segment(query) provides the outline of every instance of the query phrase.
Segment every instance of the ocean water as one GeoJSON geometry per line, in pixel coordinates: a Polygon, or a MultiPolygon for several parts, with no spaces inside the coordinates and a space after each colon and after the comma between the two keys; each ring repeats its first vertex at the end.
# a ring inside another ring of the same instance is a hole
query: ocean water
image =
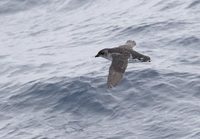
{"type": "Polygon", "coordinates": [[[160,0],[112,0],[0,0],[0,7],[0,129],[0,139],[7,139],[200,139],[200,0],[170,0],[166,1],[160,0]],[[99,50],[118,46],[130,39],[135,40],[137,44],[136,51],[151,57],[152,63],[130,63],[122,80],[118,86],[112,89],[107,89],[106,82],[110,62],[103,59],[94,57],[99,50]]]}

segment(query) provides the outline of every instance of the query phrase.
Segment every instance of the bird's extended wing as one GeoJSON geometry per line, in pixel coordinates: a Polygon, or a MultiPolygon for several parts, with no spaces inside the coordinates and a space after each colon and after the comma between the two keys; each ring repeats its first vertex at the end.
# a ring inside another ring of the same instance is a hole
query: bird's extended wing
{"type": "Polygon", "coordinates": [[[109,73],[107,83],[108,87],[111,88],[117,85],[120,81],[121,80],[126,69],[128,64],[128,56],[126,55],[116,54],[118,55],[113,54],[112,57],[112,63],[109,69],[109,73]]]}
{"type": "Polygon", "coordinates": [[[118,48],[130,49],[131,51],[133,48],[133,46],[129,45],[125,45],[127,44],[118,46],[118,48]]]}
{"type": "Polygon", "coordinates": [[[141,61],[142,62],[150,62],[151,61],[150,57],[139,53],[133,50],[131,52],[132,59],[137,59],[141,61]]]}

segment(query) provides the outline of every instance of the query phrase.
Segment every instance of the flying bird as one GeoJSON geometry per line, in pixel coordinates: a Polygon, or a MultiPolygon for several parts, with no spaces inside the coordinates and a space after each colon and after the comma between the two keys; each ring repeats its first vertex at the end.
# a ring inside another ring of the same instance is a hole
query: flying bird
{"type": "Polygon", "coordinates": [[[136,61],[145,62],[149,62],[151,61],[150,57],[139,53],[132,49],[136,46],[136,42],[132,40],[128,40],[124,45],[121,45],[117,47],[111,48],[106,48],[99,51],[95,57],[102,57],[104,58],[112,61],[111,65],[109,69],[109,74],[107,80],[107,84],[108,88],[111,88],[117,85],[120,81],[121,80],[129,62],[136,61]]]}

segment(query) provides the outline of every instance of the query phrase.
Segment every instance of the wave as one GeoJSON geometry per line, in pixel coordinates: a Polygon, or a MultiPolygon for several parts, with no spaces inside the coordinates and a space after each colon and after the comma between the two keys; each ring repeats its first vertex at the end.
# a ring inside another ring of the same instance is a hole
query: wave
{"type": "Polygon", "coordinates": [[[91,5],[91,4],[95,2],[94,0],[83,0],[85,1],[81,0],[72,0],[65,2],[60,8],[60,10],[69,11],[76,10],[83,7],[86,8],[91,5]]]}
{"type": "Polygon", "coordinates": [[[115,37],[122,36],[124,37],[125,36],[137,35],[144,34],[151,32],[151,33],[154,32],[156,33],[169,32],[169,31],[177,29],[177,28],[182,29],[186,26],[187,26],[187,23],[183,21],[165,21],[163,22],[148,23],[142,23],[137,25],[133,25],[126,27],[122,27],[116,26],[112,27],[112,32],[116,32],[116,33],[115,37]]]}
{"type": "Polygon", "coordinates": [[[46,5],[47,3],[51,3],[50,2],[49,0],[39,0],[41,1],[35,0],[2,0],[0,3],[0,14],[11,14],[16,13],[22,11],[28,10],[32,8],[37,6],[46,5]]]}
{"type": "Polygon", "coordinates": [[[176,38],[168,43],[170,43],[171,46],[171,44],[185,47],[193,47],[197,49],[199,49],[200,47],[199,46],[200,42],[200,38],[199,38],[196,36],[183,36],[176,38]]]}
{"type": "Polygon", "coordinates": [[[194,8],[200,7],[200,1],[198,0],[193,0],[188,6],[187,8],[191,9],[194,8]]]}
{"type": "Polygon", "coordinates": [[[16,94],[9,98],[12,102],[16,102],[13,107],[17,107],[19,109],[25,109],[30,106],[35,109],[33,111],[37,111],[44,108],[52,108],[48,110],[53,112],[57,111],[76,113],[81,113],[83,114],[89,112],[101,114],[107,114],[113,111],[109,107],[105,106],[108,105],[110,99],[113,99],[110,95],[105,92],[107,92],[105,88],[99,89],[102,85],[94,84],[96,82],[102,79],[100,78],[94,79],[87,77],[78,77],[74,78],[52,78],[47,80],[39,81],[34,81],[23,85],[24,87],[17,91],[20,94],[16,94]]]}
{"type": "Polygon", "coordinates": [[[40,7],[38,8],[43,9],[45,7],[47,9],[49,8],[45,6],[47,6],[51,7],[50,9],[54,11],[59,10],[69,11],[76,10],[84,6],[88,6],[94,2],[95,1],[89,0],[83,0],[85,1],[79,0],[58,0],[54,1],[48,0],[13,0],[2,0],[0,3],[0,14],[12,14],[17,13],[23,11],[29,10],[35,7],[40,7]]]}
{"type": "Polygon", "coordinates": [[[11,96],[9,100],[13,103],[13,107],[21,110],[28,109],[31,107],[33,111],[39,111],[42,109],[48,109],[49,113],[57,111],[83,115],[89,115],[93,114],[100,115],[109,115],[112,117],[118,115],[118,107],[122,107],[118,103],[127,103],[124,105],[137,105],[134,109],[140,109],[144,107],[149,107],[157,105],[157,97],[165,100],[167,98],[163,98],[168,94],[178,96],[182,95],[179,89],[174,85],[179,86],[180,81],[175,84],[176,80],[181,80],[182,84],[187,83],[187,86],[182,86],[182,90],[189,87],[189,86],[193,88],[193,94],[189,95],[197,95],[199,87],[197,79],[187,82],[187,78],[192,78],[195,76],[188,73],[162,73],[158,71],[150,69],[140,71],[136,70],[131,72],[128,72],[119,86],[111,90],[107,89],[106,84],[106,77],[96,77],[84,76],[71,78],[67,77],[63,77],[39,80],[33,81],[25,84],[11,96]],[[176,92],[176,95],[171,93],[176,92]]]}
{"type": "MultiPolygon", "coordinates": [[[[85,1],[79,0],[58,0],[54,1],[48,0],[39,0],[41,1],[35,0],[1,0],[0,5],[0,14],[12,14],[17,13],[21,11],[24,11],[29,10],[35,7],[39,7],[40,9],[44,9],[44,6],[47,10],[48,9],[48,5],[50,10],[57,11],[73,11],[77,12],[77,10],[81,8],[81,10],[87,9],[99,2],[98,1],[90,0],[83,0],[85,1]]],[[[159,7],[161,12],[162,11],[163,11],[181,7],[184,3],[178,1],[172,2],[165,2],[159,1],[152,7],[159,7]]],[[[192,9],[198,7],[199,5],[199,1],[197,0],[196,1],[192,1],[187,7],[188,9],[192,9]]],[[[150,5],[152,4],[147,2],[143,2],[133,8],[137,9],[138,6],[142,6],[144,3],[148,5],[150,5]]],[[[102,1],[101,3],[106,3],[102,1]]],[[[120,18],[120,13],[119,16],[120,18]]]]}

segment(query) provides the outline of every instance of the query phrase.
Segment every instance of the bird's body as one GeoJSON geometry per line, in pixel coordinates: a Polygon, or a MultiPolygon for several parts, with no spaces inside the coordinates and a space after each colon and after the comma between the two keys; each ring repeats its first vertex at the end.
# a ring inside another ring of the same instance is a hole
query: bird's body
{"type": "Polygon", "coordinates": [[[102,57],[112,61],[112,63],[109,69],[109,73],[107,83],[108,87],[110,88],[117,85],[122,78],[125,71],[127,67],[128,63],[129,62],[133,61],[138,60],[142,62],[150,62],[150,57],[139,53],[133,50],[133,48],[136,44],[135,41],[129,40],[128,40],[125,45],[122,45],[118,47],[112,48],[107,48],[100,51],[98,53],[95,57],[102,57]]]}

